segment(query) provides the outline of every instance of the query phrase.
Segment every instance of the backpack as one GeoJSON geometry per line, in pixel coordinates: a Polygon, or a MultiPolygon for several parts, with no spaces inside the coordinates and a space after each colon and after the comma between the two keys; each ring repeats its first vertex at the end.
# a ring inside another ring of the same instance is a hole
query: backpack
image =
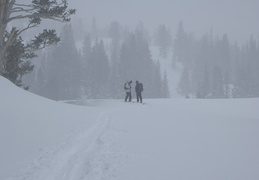
{"type": "Polygon", "coordinates": [[[139,89],[142,93],[143,89],[143,84],[141,83],[139,83],[139,89]]]}
{"type": "Polygon", "coordinates": [[[127,90],[126,83],[127,85],[127,81],[124,85],[124,90],[127,90]]]}

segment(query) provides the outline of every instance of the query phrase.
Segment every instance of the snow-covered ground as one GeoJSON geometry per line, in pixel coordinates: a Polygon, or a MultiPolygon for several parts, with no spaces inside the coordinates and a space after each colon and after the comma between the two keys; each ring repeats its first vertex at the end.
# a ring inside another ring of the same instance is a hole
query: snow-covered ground
{"type": "Polygon", "coordinates": [[[180,180],[259,180],[259,110],[259,99],[208,100],[186,99],[144,99],[145,104],[131,103],[126,103],[121,100],[84,100],[71,102],[82,106],[49,100],[35,95],[16,87],[0,76],[0,125],[0,180],[7,180],[131,180],[167,180],[171,179],[180,180]]]}

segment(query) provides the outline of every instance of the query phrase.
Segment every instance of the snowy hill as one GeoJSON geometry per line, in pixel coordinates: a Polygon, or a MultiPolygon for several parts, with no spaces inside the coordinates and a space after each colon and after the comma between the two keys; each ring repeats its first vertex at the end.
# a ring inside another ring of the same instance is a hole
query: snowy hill
{"type": "Polygon", "coordinates": [[[77,106],[45,99],[18,88],[0,76],[0,85],[1,89],[0,98],[0,140],[1,144],[0,153],[0,180],[7,180],[90,180],[110,179],[127,180],[166,180],[171,179],[194,180],[259,180],[259,144],[258,140],[259,134],[259,99],[211,100],[176,99],[144,99],[146,104],[125,103],[121,100],[82,100],[73,103],[85,106],[77,106]]]}
{"type": "Polygon", "coordinates": [[[181,98],[181,96],[177,91],[177,89],[182,72],[183,67],[182,66],[182,65],[177,63],[173,66],[172,62],[173,56],[172,50],[170,49],[166,58],[161,57],[159,54],[160,54],[159,47],[155,46],[151,46],[150,48],[152,56],[152,59],[155,61],[159,61],[160,65],[161,77],[163,77],[165,71],[167,74],[168,82],[170,97],[173,98],[181,98]]]}

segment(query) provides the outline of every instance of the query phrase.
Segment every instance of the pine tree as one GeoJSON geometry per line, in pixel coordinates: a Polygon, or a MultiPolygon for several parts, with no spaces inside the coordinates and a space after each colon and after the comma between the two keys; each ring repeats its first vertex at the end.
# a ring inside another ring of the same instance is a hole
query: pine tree
{"type": "Polygon", "coordinates": [[[168,85],[167,72],[165,71],[164,73],[162,85],[162,97],[165,98],[170,98],[169,86],[168,85]]]}
{"type": "Polygon", "coordinates": [[[88,97],[90,89],[91,75],[90,59],[92,51],[92,44],[90,35],[88,34],[85,38],[83,44],[82,52],[83,54],[81,58],[81,65],[82,69],[81,74],[81,80],[82,84],[81,84],[83,89],[83,93],[82,94],[87,97],[88,97]]]}
{"type": "MultiPolygon", "coordinates": [[[[21,37],[19,38],[14,40],[13,44],[12,45],[8,47],[4,63],[4,67],[5,71],[4,70],[3,76],[5,77],[18,86],[23,86],[22,79],[22,77],[32,71],[34,67],[28,59],[30,59],[36,56],[33,52],[26,52],[25,49],[23,42],[21,37]]],[[[24,87],[27,89],[28,89],[28,87],[24,87]]]]}
{"type": "Polygon", "coordinates": [[[120,34],[121,29],[120,31],[120,26],[118,22],[115,21],[110,24],[109,35],[113,42],[113,45],[116,46],[117,46],[121,37],[121,32],[120,34]]]}
{"type": "Polygon", "coordinates": [[[203,77],[202,75],[203,78],[199,81],[201,82],[197,85],[197,92],[196,94],[197,98],[209,98],[210,96],[210,78],[208,70],[208,66],[206,64],[204,67],[203,77]]]}
{"type": "Polygon", "coordinates": [[[150,73],[151,72],[149,76],[150,76],[149,81],[151,82],[147,83],[147,85],[145,95],[150,98],[162,98],[163,96],[163,84],[161,76],[160,65],[159,61],[156,62],[156,63],[152,65],[151,69],[150,73]]]}
{"type": "Polygon", "coordinates": [[[187,35],[183,28],[183,24],[184,23],[180,22],[178,28],[177,34],[176,35],[176,39],[174,41],[174,57],[175,61],[182,62],[186,61],[185,60],[185,56],[186,52],[185,52],[187,49],[187,35]]]}
{"type": "Polygon", "coordinates": [[[99,43],[97,39],[96,42],[92,49],[92,51],[89,60],[89,65],[88,63],[89,69],[89,75],[91,78],[88,89],[89,91],[89,95],[87,95],[91,98],[96,98],[98,99],[103,98],[107,98],[108,96],[107,87],[108,79],[110,75],[110,69],[109,60],[105,50],[103,41],[102,40],[99,43]]]}
{"type": "Polygon", "coordinates": [[[191,84],[190,79],[189,70],[187,66],[185,66],[179,82],[178,87],[178,93],[179,93],[184,96],[186,97],[190,95],[188,94],[191,94],[191,84]]]}
{"type": "Polygon", "coordinates": [[[159,46],[160,54],[161,57],[166,58],[168,53],[168,49],[170,48],[172,42],[171,41],[171,36],[169,30],[168,31],[165,25],[160,25],[157,30],[156,34],[155,35],[155,45],[159,46]]]}
{"type": "Polygon", "coordinates": [[[48,65],[48,76],[46,85],[47,91],[46,96],[52,99],[58,100],[62,100],[75,99],[80,97],[80,62],[78,53],[76,49],[71,25],[64,26],[62,36],[65,37],[60,45],[54,48],[53,49],[50,55],[48,65]]]}
{"type": "Polygon", "coordinates": [[[211,94],[211,98],[224,98],[225,96],[224,89],[223,78],[222,71],[219,67],[215,67],[213,73],[213,78],[211,82],[211,87],[212,85],[211,92],[212,90],[211,94]]]}
{"type": "Polygon", "coordinates": [[[130,33],[124,41],[122,45],[119,57],[119,66],[120,84],[122,85],[128,80],[137,80],[140,82],[142,82],[145,88],[145,97],[152,98],[156,98],[162,96],[161,90],[162,84],[160,68],[159,64],[155,64],[152,59],[148,43],[142,31],[137,31],[134,33],[130,33]]]}
{"type": "Polygon", "coordinates": [[[116,41],[118,40],[112,40],[112,50],[110,60],[110,66],[111,70],[110,75],[108,82],[108,89],[110,90],[109,95],[110,98],[121,98],[122,96],[122,86],[120,82],[119,67],[119,43],[116,41]]]}
{"type": "MultiPolygon", "coordinates": [[[[10,46],[14,45],[22,34],[28,30],[36,27],[40,25],[43,20],[47,19],[54,20],[62,22],[66,22],[70,20],[69,16],[75,13],[74,9],[67,10],[67,0],[63,0],[60,2],[56,1],[44,0],[32,0],[30,4],[22,3],[16,3],[16,0],[1,0],[0,11],[0,71],[0,75],[5,73],[6,61],[11,59],[6,59],[7,54],[10,53],[10,46]],[[28,20],[26,26],[20,29],[11,23],[15,21],[19,22],[24,20],[28,20]]],[[[46,29],[33,39],[26,45],[23,45],[23,50],[27,52],[31,52],[42,49],[48,46],[56,43],[60,41],[59,36],[58,38],[54,30],[46,30],[46,29]]],[[[21,40],[20,43],[24,43],[21,40]]]]}
{"type": "Polygon", "coordinates": [[[91,31],[91,38],[94,39],[98,38],[98,30],[96,21],[95,16],[92,20],[91,31]]]}

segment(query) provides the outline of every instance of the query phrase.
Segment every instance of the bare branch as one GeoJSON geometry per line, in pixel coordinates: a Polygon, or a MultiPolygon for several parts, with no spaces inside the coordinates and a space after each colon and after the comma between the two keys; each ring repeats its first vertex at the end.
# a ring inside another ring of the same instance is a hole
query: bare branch
{"type": "Polygon", "coordinates": [[[35,6],[30,4],[28,5],[24,4],[20,4],[14,3],[15,6],[24,7],[33,7],[35,6]]]}
{"type": "Polygon", "coordinates": [[[54,46],[54,44],[50,44],[52,45],[45,45],[36,49],[29,49],[29,48],[25,50],[25,52],[32,53],[42,50],[48,47],[54,46]]]}
{"type": "Polygon", "coordinates": [[[34,25],[30,24],[25,28],[18,31],[20,32],[17,33],[17,37],[18,36],[25,31],[32,28],[37,27],[37,25],[35,23],[34,25]]]}
{"type": "Polygon", "coordinates": [[[11,13],[25,12],[29,13],[33,13],[33,11],[37,8],[31,8],[25,9],[20,7],[16,7],[12,9],[11,13]]]}

